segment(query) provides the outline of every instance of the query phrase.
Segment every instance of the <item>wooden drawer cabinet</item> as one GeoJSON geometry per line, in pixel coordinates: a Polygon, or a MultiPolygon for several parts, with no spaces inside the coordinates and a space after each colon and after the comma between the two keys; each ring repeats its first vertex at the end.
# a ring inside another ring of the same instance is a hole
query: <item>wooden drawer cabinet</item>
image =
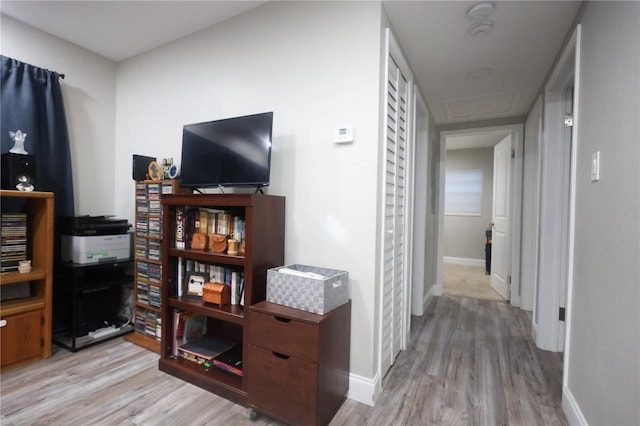
{"type": "Polygon", "coordinates": [[[14,270],[2,273],[0,280],[0,294],[12,285],[28,285],[29,289],[28,295],[11,300],[0,301],[0,371],[6,371],[51,356],[53,259],[54,197],[53,193],[36,191],[28,192],[9,190],[0,190],[0,209],[3,214],[26,213],[26,224],[27,256],[32,262],[31,272],[21,273],[14,270]]]}
{"type": "Polygon", "coordinates": [[[319,315],[267,302],[261,302],[251,307],[249,323],[249,350],[247,356],[247,364],[251,369],[248,382],[248,403],[255,410],[290,424],[299,425],[319,425],[329,423],[346,397],[349,381],[351,301],[324,315],[319,315]]]}

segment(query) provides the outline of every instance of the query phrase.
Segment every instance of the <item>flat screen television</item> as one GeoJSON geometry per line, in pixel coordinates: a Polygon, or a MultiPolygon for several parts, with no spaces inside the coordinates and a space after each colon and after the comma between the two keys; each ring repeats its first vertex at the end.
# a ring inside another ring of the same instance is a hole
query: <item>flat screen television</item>
{"type": "Polygon", "coordinates": [[[197,188],[224,187],[242,187],[251,186],[260,187],[269,185],[272,133],[273,111],[256,114],[185,125],[183,131],[181,162],[181,186],[197,188]]]}

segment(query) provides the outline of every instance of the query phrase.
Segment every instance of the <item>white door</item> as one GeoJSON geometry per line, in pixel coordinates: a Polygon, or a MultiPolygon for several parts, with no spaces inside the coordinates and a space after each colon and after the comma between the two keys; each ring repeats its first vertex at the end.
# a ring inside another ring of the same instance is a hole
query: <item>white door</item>
{"type": "Polygon", "coordinates": [[[506,300],[510,299],[510,260],[511,255],[510,244],[510,219],[509,221],[511,196],[510,180],[512,149],[512,136],[509,135],[494,147],[493,203],[493,224],[491,270],[490,286],[495,290],[506,300]]]}
{"type": "Polygon", "coordinates": [[[385,374],[393,363],[402,346],[404,308],[405,276],[405,192],[406,158],[409,99],[409,78],[405,75],[392,55],[388,55],[388,72],[386,97],[385,137],[384,190],[383,223],[384,241],[383,245],[381,349],[381,375],[385,374]]]}

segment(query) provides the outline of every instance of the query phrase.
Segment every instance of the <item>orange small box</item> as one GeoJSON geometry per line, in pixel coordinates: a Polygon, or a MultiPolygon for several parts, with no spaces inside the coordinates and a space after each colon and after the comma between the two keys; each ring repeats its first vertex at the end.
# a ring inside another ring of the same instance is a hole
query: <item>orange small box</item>
{"type": "Polygon", "coordinates": [[[203,291],[202,299],[204,302],[216,304],[220,306],[230,305],[230,290],[228,285],[221,283],[208,282],[204,284],[203,291]]]}

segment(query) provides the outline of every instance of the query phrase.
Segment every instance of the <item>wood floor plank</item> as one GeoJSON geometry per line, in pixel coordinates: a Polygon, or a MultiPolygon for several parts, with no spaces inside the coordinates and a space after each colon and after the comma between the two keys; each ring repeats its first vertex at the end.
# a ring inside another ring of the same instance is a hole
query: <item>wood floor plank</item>
{"type": "MultiPolygon", "coordinates": [[[[383,390],[376,398],[375,408],[347,399],[331,422],[331,426],[362,425],[562,425],[568,425],[561,406],[562,355],[538,350],[532,340],[528,314],[505,303],[444,295],[430,299],[424,316],[411,320],[411,340],[382,381],[383,390]]],[[[281,425],[276,421],[263,416],[253,423],[249,418],[250,410],[159,371],[157,367],[157,354],[118,338],[75,353],[55,347],[53,357],[24,367],[4,372],[0,375],[0,426],[39,425],[43,424],[124,426],[161,425],[281,425]]]]}

